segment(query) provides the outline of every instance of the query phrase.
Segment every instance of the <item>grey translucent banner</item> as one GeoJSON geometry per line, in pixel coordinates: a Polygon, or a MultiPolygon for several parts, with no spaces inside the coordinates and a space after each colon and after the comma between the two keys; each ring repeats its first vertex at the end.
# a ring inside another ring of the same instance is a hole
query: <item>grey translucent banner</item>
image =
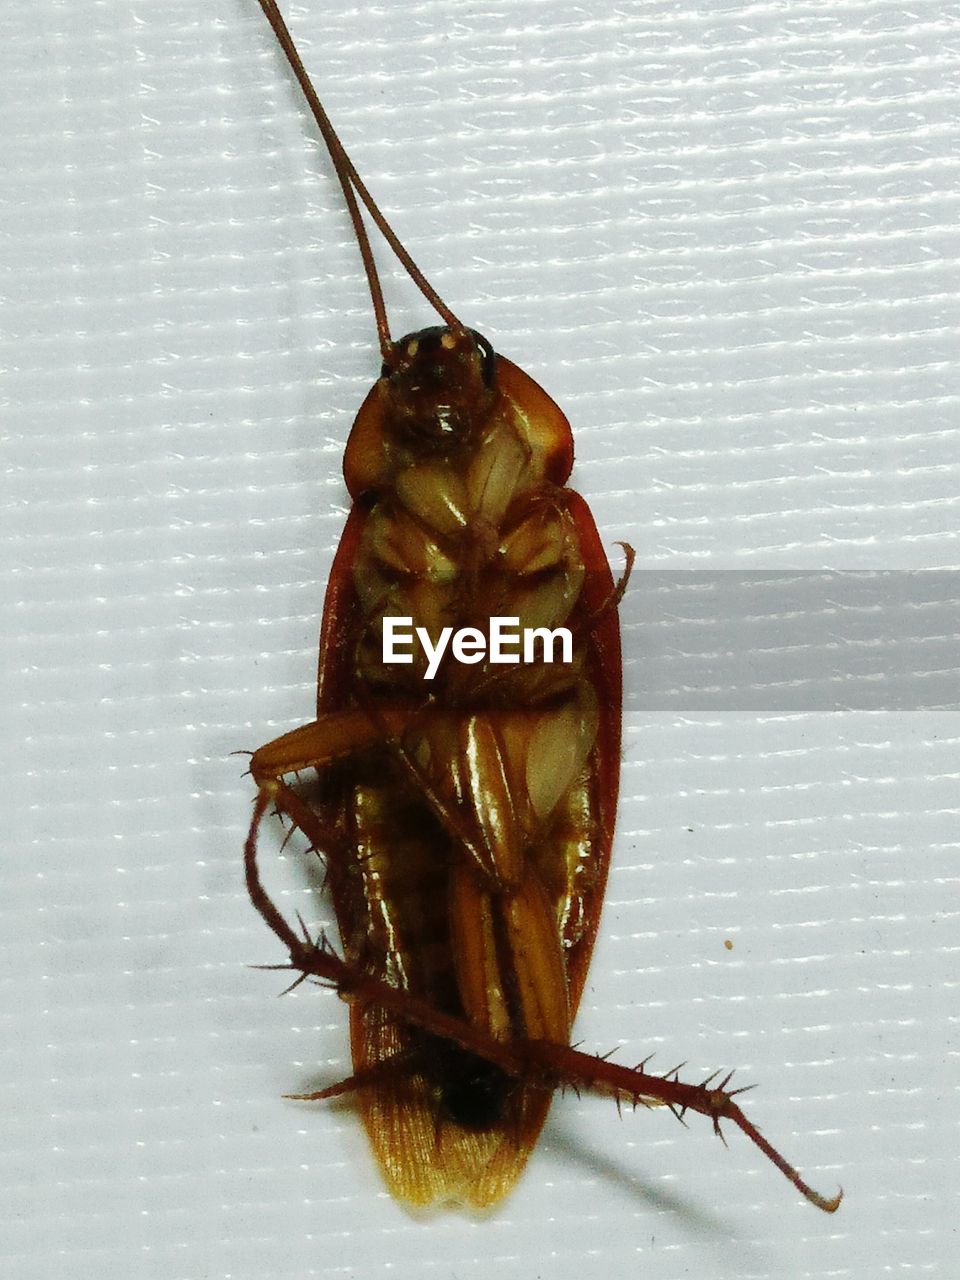
{"type": "Polygon", "coordinates": [[[624,660],[631,706],[654,711],[760,711],[908,710],[960,707],[960,571],[749,571],[678,572],[640,571],[633,573],[621,611],[624,629],[624,660]]]}

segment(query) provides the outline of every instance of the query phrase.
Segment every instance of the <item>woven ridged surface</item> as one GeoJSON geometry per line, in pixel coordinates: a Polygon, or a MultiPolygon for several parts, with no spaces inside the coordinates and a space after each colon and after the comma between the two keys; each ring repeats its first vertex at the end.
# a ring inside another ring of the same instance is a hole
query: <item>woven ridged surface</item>
{"type": "MultiPolygon", "coordinates": [[[[736,1134],[727,1152],[695,1117],[687,1133],[666,1114],[625,1115],[597,1099],[559,1101],[522,1185],[490,1218],[409,1215],[386,1196],[350,1107],[303,1108],[279,1096],[346,1073],[345,1009],[332,994],[305,988],[275,1001],[282,978],[242,967],[282,957],[244,898],[239,859],[251,792],[233,756],[309,717],[322,588],[347,506],[338,467],[349,422],[379,366],[364,287],[341,199],[255,1],[35,0],[2,17],[2,273],[4,801],[0,1258],[15,1280],[171,1280],[383,1276],[801,1280],[808,1277],[955,1276],[958,1174],[957,1023],[959,714],[920,696],[871,713],[764,697],[753,708],[656,697],[661,679],[685,688],[684,649],[646,627],[642,589],[626,596],[624,796],[606,914],[577,1032],[585,1045],[701,1075],[719,1066],[742,1068],[751,1115],[826,1194],[842,1182],[848,1201],[832,1220],[813,1210],[736,1134]]],[[[306,60],[358,167],[442,295],[563,404],[577,432],[576,486],[589,497],[606,543],[632,542],[641,567],[666,572],[954,568],[958,561],[960,7],[944,3],[578,4],[433,2],[359,8],[325,0],[289,12],[306,60]]],[[[399,332],[430,320],[395,272],[386,285],[399,332]]],[[[291,856],[283,905],[327,920],[291,856]]],[[[957,667],[955,637],[938,622],[938,670],[957,667]]],[[[771,642],[789,649],[797,629],[788,615],[771,642]]]]}

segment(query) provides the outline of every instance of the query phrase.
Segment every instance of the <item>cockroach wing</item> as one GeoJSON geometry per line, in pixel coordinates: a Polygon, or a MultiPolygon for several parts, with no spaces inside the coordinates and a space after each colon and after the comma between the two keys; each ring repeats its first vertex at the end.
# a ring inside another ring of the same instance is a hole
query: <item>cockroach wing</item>
{"type": "MultiPolygon", "coordinates": [[[[345,475],[355,502],[335,559],[323,612],[317,718],[358,707],[385,724],[382,742],[321,769],[316,807],[322,826],[332,834],[328,877],[347,961],[504,1039],[524,1036],[568,1043],[595,936],[610,855],[619,775],[621,659],[614,583],[588,506],[564,484],[573,461],[567,420],[553,401],[518,367],[497,356],[490,410],[479,429],[450,456],[432,445],[420,453],[390,437],[383,378],[361,407],[345,456],[345,475]],[[519,618],[521,626],[567,627],[573,636],[573,662],[506,665],[444,663],[435,681],[425,682],[421,665],[385,666],[379,649],[382,617],[408,615],[434,633],[441,624],[482,628],[495,615],[519,618]],[[388,723],[408,725],[400,736],[386,732],[388,723]]],[[[517,1180],[544,1122],[551,1095],[399,1020],[376,1005],[351,1007],[351,1040],[361,1113],[390,1190],[416,1205],[449,1199],[483,1207],[501,1198],[517,1180]]],[[[404,339],[410,351],[459,343],[465,331],[438,330],[404,339]]]]}

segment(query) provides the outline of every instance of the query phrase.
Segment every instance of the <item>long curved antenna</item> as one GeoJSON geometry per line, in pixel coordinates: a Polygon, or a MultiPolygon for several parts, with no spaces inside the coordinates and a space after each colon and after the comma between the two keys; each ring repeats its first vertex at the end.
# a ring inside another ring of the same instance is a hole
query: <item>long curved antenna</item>
{"type": "Polygon", "coordinates": [[[386,357],[392,344],[382,290],[369,238],[357,200],[358,195],[375,224],[412,280],[430,304],[448,325],[463,328],[462,324],[431,285],[394,232],[359,176],[324,109],[303,64],[288,28],[274,0],[258,0],[296,77],[317,124],[335,169],[345,199],[360,251],[372,300],[381,352],[386,357]]]}

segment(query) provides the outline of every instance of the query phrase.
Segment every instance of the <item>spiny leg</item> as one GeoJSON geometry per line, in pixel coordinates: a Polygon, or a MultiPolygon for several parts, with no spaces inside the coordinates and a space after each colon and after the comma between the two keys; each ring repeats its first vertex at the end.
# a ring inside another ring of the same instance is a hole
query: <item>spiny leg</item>
{"type": "MultiPolygon", "coordinates": [[[[489,875],[489,866],[478,847],[475,835],[470,832],[462,814],[446,802],[438,791],[429,775],[399,735],[384,736],[384,742],[415,786],[432,812],[447,832],[473,861],[485,877],[489,875]]],[[[388,727],[375,700],[366,696],[362,684],[358,683],[358,690],[362,706],[367,715],[385,731],[388,727]]],[[[429,707],[411,720],[411,724],[417,721],[427,723],[429,719],[429,707]]]]}
{"type": "Polygon", "coordinates": [[[323,1101],[357,1092],[365,1088],[409,1078],[416,1069],[416,1054],[408,1051],[403,1051],[372,1065],[320,1090],[307,1093],[285,1094],[284,1098],[300,1101],[323,1101]]]}
{"type": "MultiPolygon", "coordinates": [[[[259,789],[247,842],[247,876],[250,889],[251,857],[254,870],[256,835],[265,813],[272,805],[304,834],[310,845],[321,856],[343,859],[350,852],[284,777],[308,769],[319,769],[337,759],[360,753],[403,731],[415,714],[415,709],[401,703],[393,702],[379,710],[376,721],[362,710],[354,708],[330,714],[293,730],[258,749],[251,757],[250,771],[259,789]]],[[[263,916],[260,902],[251,888],[251,898],[263,916]]],[[[275,924],[268,921],[276,933],[275,924]]]]}
{"type": "Polygon", "coordinates": [[[564,1087],[601,1093],[636,1106],[666,1105],[680,1120],[690,1111],[710,1117],[717,1133],[723,1120],[735,1124],[812,1204],[829,1214],[835,1212],[843,1198],[842,1190],[828,1198],[815,1191],[746,1117],[734,1098],[746,1090],[728,1088],[730,1076],[714,1087],[715,1075],[696,1085],[679,1080],[674,1070],[662,1076],[646,1072],[646,1061],[634,1069],[563,1045],[541,1040],[498,1040],[471,1024],[439,1010],[426,1001],[363,973],[335,954],[323,938],[315,942],[302,942],[284,922],[282,930],[265,917],[290,950],[291,968],[321,979],[355,1002],[381,1006],[400,1020],[459,1045],[463,1049],[499,1067],[504,1073],[531,1086],[551,1090],[564,1087]]]}
{"type": "MultiPolygon", "coordinates": [[[[304,953],[304,945],[275,905],[260,880],[257,858],[257,837],[264,817],[276,802],[283,783],[272,782],[262,784],[255,800],[251,823],[244,847],[244,862],[246,886],[251,902],[268,926],[276,935],[293,957],[304,953]]],[[[308,971],[298,964],[294,966],[303,973],[308,971]]]]}

